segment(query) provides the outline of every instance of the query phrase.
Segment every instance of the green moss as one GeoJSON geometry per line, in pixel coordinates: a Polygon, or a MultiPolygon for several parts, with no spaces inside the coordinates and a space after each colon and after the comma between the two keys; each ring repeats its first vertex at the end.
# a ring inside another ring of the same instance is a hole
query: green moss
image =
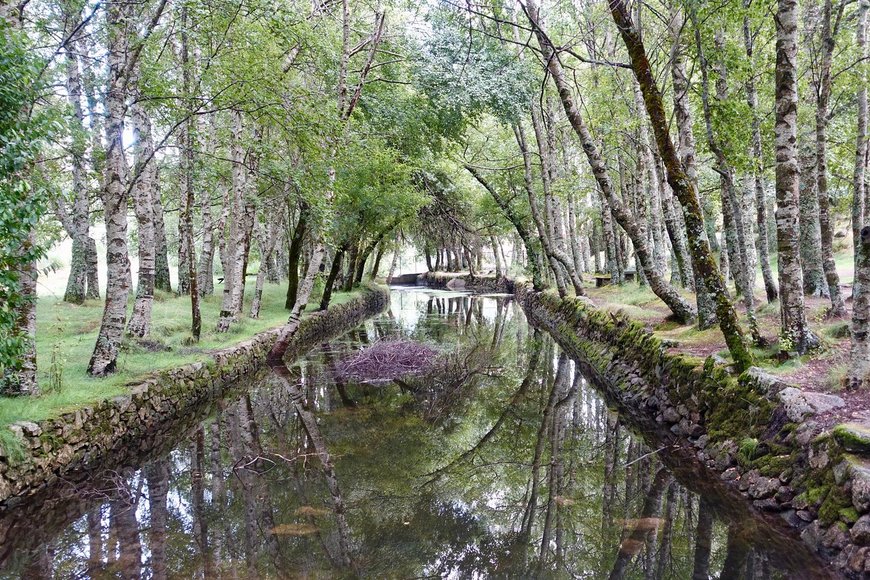
{"type": "Polygon", "coordinates": [[[849,524],[851,524],[855,522],[859,519],[859,515],[857,511],[854,507],[848,506],[850,507],[842,508],[839,513],[840,520],[849,524]]]}
{"type": "Polygon", "coordinates": [[[866,453],[870,452],[870,430],[863,426],[853,423],[846,423],[838,425],[833,429],[832,433],[835,438],[846,450],[855,452],[866,453]]]}
{"type": "Polygon", "coordinates": [[[851,508],[851,498],[841,486],[831,486],[823,502],[819,509],[819,520],[825,526],[829,526],[838,520],[841,511],[847,508],[851,508]]]}

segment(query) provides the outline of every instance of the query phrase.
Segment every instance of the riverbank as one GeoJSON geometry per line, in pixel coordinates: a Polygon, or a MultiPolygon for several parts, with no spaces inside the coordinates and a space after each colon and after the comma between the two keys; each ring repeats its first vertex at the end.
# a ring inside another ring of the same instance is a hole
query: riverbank
{"type": "Polygon", "coordinates": [[[705,359],[671,352],[660,338],[629,317],[591,306],[586,299],[560,298],[551,292],[536,293],[527,285],[517,284],[516,295],[531,322],[549,332],[566,352],[597,382],[620,411],[642,424],[656,424],[673,435],[673,443],[687,448],[705,468],[718,475],[725,485],[746,498],[756,510],[768,517],[777,517],[799,532],[806,545],[828,561],[839,573],[858,578],[870,571],[870,427],[853,423],[833,426],[818,419],[833,409],[846,407],[844,400],[834,395],[804,391],[756,367],[737,377],[730,375],[724,365],[717,365],[712,357],[705,359]]]}
{"type": "MultiPolygon", "coordinates": [[[[154,301],[151,333],[147,339],[138,340],[127,337],[118,358],[117,372],[105,378],[88,377],[86,370],[98,332],[103,308],[103,301],[90,300],[81,305],[73,305],[52,297],[41,297],[37,304],[37,326],[40,330],[36,337],[41,393],[39,397],[13,397],[0,399],[0,443],[9,440],[7,425],[19,421],[39,421],[125,393],[130,385],[150,373],[198,362],[207,362],[214,351],[226,348],[258,333],[279,326],[287,321],[288,311],[284,309],[286,285],[265,284],[263,294],[260,315],[256,320],[248,317],[251,297],[249,292],[242,312],[246,314],[225,333],[215,332],[221,301],[222,285],[217,287],[215,293],[201,298],[202,335],[200,343],[189,344],[190,328],[190,305],[188,297],[158,292],[154,301]]],[[[359,291],[334,294],[332,304],[340,305],[359,297],[359,291]]],[[[314,312],[315,302],[307,312],[314,312]]]]}
{"type": "MultiPolygon", "coordinates": [[[[230,347],[194,353],[200,359],[165,370],[157,370],[121,386],[121,393],[41,419],[14,422],[5,430],[15,438],[12,445],[6,440],[0,448],[0,507],[11,498],[32,494],[62,478],[74,481],[99,465],[110,453],[147,434],[149,430],[190,413],[202,403],[219,395],[222,389],[240,377],[253,372],[261,366],[280,329],[280,323],[230,347]]],[[[366,287],[339,303],[334,303],[327,312],[307,314],[287,352],[288,359],[295,358],[315,344],[338,335],[387,307],[389,299],[388,289],[381,287],[366,287]]]]}

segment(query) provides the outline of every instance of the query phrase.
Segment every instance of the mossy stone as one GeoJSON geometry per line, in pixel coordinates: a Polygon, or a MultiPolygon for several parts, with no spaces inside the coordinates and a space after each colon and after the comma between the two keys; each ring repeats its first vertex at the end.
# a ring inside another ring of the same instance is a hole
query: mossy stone
{"type": "Polygon", "coordinates": [[[864,424],[854,423],[845,423],[836,426],[833,431],[833,435],[838,442],[848,451],[865,454],[870,453],[870,427],[864,424]]]}

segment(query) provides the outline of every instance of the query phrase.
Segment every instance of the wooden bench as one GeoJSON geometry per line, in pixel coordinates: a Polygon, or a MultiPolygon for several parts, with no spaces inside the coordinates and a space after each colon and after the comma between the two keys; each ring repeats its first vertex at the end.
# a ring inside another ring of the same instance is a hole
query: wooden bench
{"type": "Polygon", "coordinates": [[[607,286],[611,284],[611,275],[603,273],[595,273],[594,276],[596,284],[596,287],[602,287],[607,286]]]}

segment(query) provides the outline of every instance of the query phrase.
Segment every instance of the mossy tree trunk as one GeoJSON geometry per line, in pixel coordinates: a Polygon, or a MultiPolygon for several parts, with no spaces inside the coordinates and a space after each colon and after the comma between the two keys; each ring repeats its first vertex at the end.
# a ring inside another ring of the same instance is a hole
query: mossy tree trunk
{"type": "Polygon", "coordinates": [[[610,0],[611,14],[627,47],[633,70],[643,93],[645,106],[653,129],[659,151],[667,172],[668,182],[683,207],[689,244],[694,268],[701,274],[714,302],[721,331],[737,368],[743,371],[752,364],[752,358],[743,335],[736,312],[725,287],[724,281],[716,265],[705,234],[704,220],[696,188],[686,174],[669,134],[668,121],[661,94],[656,84],[642,40],[635,28],[625,3],[621,0],[610,0]]]}
{"type": "Polygon", "coordinates": [[[535,32],[539,44],[547,63],[548,70],[556,85],[564,109],[573,129],[578,136],[596,180],[615,218],[631,240],[641,267],[653,291],[668,307],[676,319],[684,322],[693,320],[696,314],[694,309],[664,277],[656,268],[653,254],[649,247],[646,231],[642,224],[635,220],[614,191],[606,165],[591,134],[574,101],[570,87],[551,41],[540,25],[537,4],[532,0],[527,3],[526,14],[535,32]]]}
{"type": "Polygon", "coordinates": [[[851,339],[850,362],[848,381],[848,386],[853,389],[862,388],[870,385],[870,332],[870,226],[864,226],[860,231],[857,251],[855,261],[855,278],[853,292],[853,307],[851,329],[851,339]]]}

